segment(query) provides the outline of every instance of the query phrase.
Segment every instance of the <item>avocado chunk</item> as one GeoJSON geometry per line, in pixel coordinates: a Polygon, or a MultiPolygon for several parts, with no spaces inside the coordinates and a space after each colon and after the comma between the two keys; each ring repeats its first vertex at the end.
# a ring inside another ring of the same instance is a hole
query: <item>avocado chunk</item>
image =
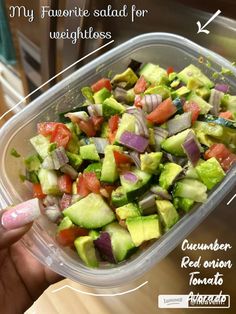
{"type": "Polygon", "coordinates": [[[195,92],[196,92],[196,94],[205,100],[208,100],[210,96],[210,89],[204,86],[203,87],[197,88],[195,92]]]}
{"type": "Polygon", "coordinates": [[[173,183],[176,177],[181,173],[182,169],[183,168],[179,165],[175,163],[165,163],[163,169],[159,178],[159,184],[163,189],[168,190],[169,188],[173,183]]]}
{"type": "Polygon", "coordinates": [[[105,100],[106,99],[110,97],[111,95],[110,91],[106,88],[105,87],[100,90],[96,92],[95,92],[93,96],[95,104],[102,104],[105,100]]]}
{"type": "Polygon", "coordinates": [[[142,74],[146,80],[153,84],[160,85],[158,84],[167,83],[168,81],[168,76],[166,70],[157,65],[150,63],[146,63],[148,64],[144,64],[140,70],[139,73],[140,77],[142,74]]]}
{"type": "Polygon", "coordinates": [[[112,200],[112,204],[116,207],[120,207],[128,203],[127,195],[123,187],[121,186],[119,186],[116,190],[112,191],[111,200],[112,200]]]}
{"type": "Polygon", "coordinates": [[[231,95],[227,94],[222,97],[221,102],[222,105],[226,111],[230,111],[233,115],[235,120],[236,118],[236,95],[231,95]]]}
{"type": "Polygon", "coordinates": [[[64,217],[60,223],[57,228],[57,233],[58,233],[63,230],[68,229],[75,226],[72,222],[69,217],[64,217]]]}
{"type": "Polygon", "coordinates": [[[183,151],[182,145],[190,131],[193,132],[190,128],[168,138],[161,143],[161,148],[175,156],[181,156],[179,157],[185,156],[184,149],[183,151]]]}
{"type": "Polygon", "coordinates": [[[114,77],[111,82],[111,83],[116,85],[117,83],[126,82],[125,87],[125,88],[129,88],[133,87],[133,85],[137,82],[138,78],[137,76],[131,68],[127,68],[123,73],[117,74],[114,77]]]}
{"type": "Polygon", "coordinates": [[[50,143],[50,142],[49,138],[44,136],[40,134],[39,134],[30,139],[30,141],[33,146],[41,158],[44,159],[48,156],[51,151],[56,148],[56,147],[55,143],[50,143]]]}
{"type": "Polygon", "coordinates": [[[134,252],[136,248],[128,231],[116,222],[109,224],[104,228],[104,231],[108,232],[110,236],[111,240],[111,243],[113,254],[115,258],[116,262],[120,262],[124,260],[134,252]]]}
{"type": "Polygon", "coordinates": [[[207,199],[207,187],[202,182],[198,181],[199,180],[184,178],[186,179],[179,180],[175,185],[173,195],[174,193],[174,197],[179,197],[188,198],[196,202],[204,203],[207,199]]]}
{"type": "Polygon", "coordinates": [[[80,155],[69,152],[66,152],[66,154],[69,160],[70,165],[77,170],[78,170],[81,165],[83,161],[82,157],[80,155]]]}
{"type": "Polygon", "coordinates": [[[200,114],[206,114],[212,109],[212,105],[211,105],[202,98],[199,96],[193,91],[187,96],[187,100],[190,101],[192,101],[196,103],[200,108],[200,114]]]}
{"type": "Polygon", "coordinates": [[[99,231],[95,230],[90,230],[89,232],[89,236],[94,240],[98,239],[100,235],[99,231]]]}
{"type": "Polygon", "coordinates": [[[89,160],[99,161],[100,159],[100,158],[97,152],[95,144],[88,144],[90,145],[85,145],[80,147],[80,154],[82,158],[82,159],[89,160]]]}
{"type": "Polygon", "coordinates": [[[124,220],[128,218],[133,217],[140,216],[140,213],[137,204],[133,203],[129,203],[125,205],[120,207],[116,208],[116,214],[120,220],[124,220]]]}
{"type": "Polygon", "coordinates": [[[182,210],[186,213],[188,213],[192,208],[194,204],[194,201],[190,199],[186,198],[176,197],[173,202],[176,209],[177,208],[178,210],[182,210]]]}
{"type": "Polygon", "coordinates": [[[215,143],[216,143],[216,139],[215,139],[212,137],[206,134],[202,131],[195,128],[194,130],[196,135],[199,142],[200,143],[208,147],[209,147],[215,143]]]}
{"type": "Polygon", "coordinates": [[[141,170],[151,174],[157,174],[158,172],[158,168],[160,164],[161,159],[163,155],[163,153],[161,152],[150,152],[152,153],[148,153],[142,154],[140,155],[141,165],[141,170]]]}
{"type": "Polygon", "coordinates": [[[84,236],[77,238],[74,242],[75,247],[79,256],[82,260],[87,266],[96,268],[99,264],[96,256],[96,252],[94,246],[92,237],[88,236],[84,236]]]}
{"type": "Polygon", "coordinates": [[[190,89],[189,89],[185,86],[183,86],[179,88],[172,93],[173,98],[185,96],[186,94],[190,93],[190,89]]]}
{"type": "Polygon", "coordinates": [[[84,173],[89,172],[94,172],[99,180],[101,178],[102,164],[100,163],[93,163],[89,165],[84,169],[84,173]]]}
{"type": "Polygon", "coordinates": [[[207,86],[205,87],[211,88],[215,85],[214,84],[207,76],[205,76],[199,68],[192,64],[191,64],[185,68],[180,72],[178,74],[178,78],[186,84],[188,84],[189,80],[193,78],[196,79],[197,79],[202,82],[202,85],[207,86]]]}
{"type": "Polygon", "coordinates": [[[103,181],[111,183],[115,182],[118,178],[119,176],[117,170],[117,168],[114,156],[113,151],[117,151],[122,152],[123,148],[115,145],[107,145],[105,149],[105,155],[102,166],[101,177],[101,181],[103,181]]]}
{"type": "Polygon", "coordinates": [[[52,170],[49,170],[41,168],[39,171],[38,176],[42,189],[43,193],[47,195],[47,194],[56,195],[60,195],[61,193],[59,190],[58,183],[58,179],[56,171],[52,170]]]}
{"type": "Polygon", "coordinates": [[[190,90],[195,90],[203,86],[203,85],[202,81],[195,77],[196,78],[191,78],[188,80],[187,87],[190,90]]]}
{"type": "Polygon", "coordinates": [[[209,135],[215,137],[222,137],[223,133],[223,127],[220,125],[213,122],[214,123],[210,123],[201,121],[195,121],[193,126],[194,127],[192,128],[198,132],[202,132],[207,135],[209,135]]]}
{"type": "Polygon", "coordinates": [[[161,235],[161,230],[158,216],[156,214],[154,215],[145,216],[141,216],[130,218],[129,217],[126,221],[127,227],[130,233],[132,239],[134,243],[137,247],[146,241],[159,238],[161,235]]]}
{"type": "Polygon", "coordinates": [[[160,85],[152,87],[147,88],[147,89],[144,93],[145,95],[150,94],[157,94],[161,96],[163,100],[164,100],[170,97],[171,93],[169,88],[167,86],[163,85],[160,85]]]}
{"type": "Polygon", "coordinates": [[[116,218],[113,212],[107,204],[99,194],[91,193],[89,195],[83,198],[64,210],[63,215],[69,217],[73,223],[80,226],[85,228],[92,229],[100,228],[107,224],[111,222],[116,218]]]}
{"type": "Polygon", "coordinates": [[[134,182],[133,184],[129,181],[126,180],[124,175],[121,175],[120,178],[121,185],[124,189],[125,193],[126,192],[128,200],[131,202],[139,196],[141,195],[148,190],[150,186],[151,180],[152,175],[146,172],[142,171],[138,169],[135,169],[129,172],[133,174],[133,175],[137,177],[137,182],[134,182]]]}
{"type": "Polygon", "coordinates": [[[119,142],[120,137],[123,133],[124,131],[135,132],[136,119],[135,116],[127,113],[124,113],[120,121],[119,126],[117,131],[115,140],[118,142],[119,142]]]}
{"type": "Polygon", "coordinates": [[[179,215],[174,206],[170,201],[166,200],[157,200],[156,202],[157,210],[160,216],[160,218],[164,225],[166,231],[172,227],[179,219],[179,215]]]}
{"type": "Polygon", "coordinates": [[[24,161],[25,166],[28,171],[38,171],[40,169],[41,163],[41,162],[38,155],[37,154],[33,154],[35,155],[28,156],[24,161]]]}
{"type": "Polygon", "coordinates": [[[220,164],[214,156],[206,161],[203,162],[196,166],[196,170],[201,180],[207,187],[210,190],[218,183],[222,181],[225,175],[225,173],[220,164]]]}
{"type": "Polygon", "coordinates": [[[79,141],[77,137],[73,132],[72,135],[72,136],[68,143],[66,147],[67,151],[71,152],[72,153],[77,154],[79,153],[80,145],[79,141]]]}
{"type": "Polygon", "coordinates": [[[107,98],[103,103],[103,115],[105,118],[109,118],[109,117],[114,115],[117,114],[121,114],[125,111],[125,107],[120,103],[115,100],[115,98],[111,97],[109,98],[107,98]]]}

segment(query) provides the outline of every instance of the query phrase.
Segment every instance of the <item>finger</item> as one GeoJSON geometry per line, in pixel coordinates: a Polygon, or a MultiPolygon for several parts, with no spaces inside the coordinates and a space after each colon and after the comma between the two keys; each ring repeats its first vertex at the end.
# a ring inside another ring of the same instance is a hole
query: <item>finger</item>
{"type": "Polygon", "coordinates": [[[31,227],[31,223],[41,214],[42,205],[38,199],[32,199],[5,210],[1,212],[0,227],[0,249],[8,246],[20,239],[29,229],[31,227]]]}

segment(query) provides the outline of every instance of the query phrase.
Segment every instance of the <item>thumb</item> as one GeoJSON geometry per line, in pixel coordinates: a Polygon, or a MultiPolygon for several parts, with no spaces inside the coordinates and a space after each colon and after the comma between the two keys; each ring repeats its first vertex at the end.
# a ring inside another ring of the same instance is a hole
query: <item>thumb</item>
{"type": "Polygon", "coordinates": [[[39,200],[35,198],[19,204],[15,206],[2,211],[0,214],[0,249],[6,248],[12,244],[17,241],[29,230],[31,226],[33,221],[41,215],[42,206],[39,200]]]}

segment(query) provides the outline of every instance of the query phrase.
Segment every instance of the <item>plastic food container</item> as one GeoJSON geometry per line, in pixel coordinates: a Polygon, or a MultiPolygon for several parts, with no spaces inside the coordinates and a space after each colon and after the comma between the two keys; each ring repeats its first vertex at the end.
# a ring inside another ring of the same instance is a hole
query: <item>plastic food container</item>
{"type": "MultiPolygon", "coordinates": [[[[213,72],[220,71],[222,66],[229,69],[235,74],[226,81],[231,87],[231,93],[236,94],[236,70],[228,61],[216,54],[182,37],[167,33],[151,33],[136,37],[113,49],[78,70],[45,93],[8,121],[0,131],[0,204],[2,208],[32,197],[30,187],[20,181],[19,175],[24,169],[21,158],[14,158],[9,154],[13,147],[24,157],[33,152],[29,139],[36,133],[36,124],[41,121],[57,120],[58,113],[78,105],[82,99],[80,91],[81,87],[89,85],[105,75],[111,70],[115,73],[122,72],[127,66],[132,58],[142,62],[152,62],[160,65],[165,68],[172,66],[177,71],[192,63],[200,67],[205,74],[211,76],[213,72]],[[211,62],[210,68],[198,61],[201,56],[211,62]]],[[[28,234],[22,240],[23,244],[38,260],[62,275],[84,284],[96,287],[107,288],[121,285],[129,282],[140,276],[168,254],[172,250],[217,206],[236,183],[236,168],[232,168],[222,183],[211,192],[206,203],[197,206],[180,220],[171,230],[146,249],[134,255],[128,260],[120,264],[96,269],[92,269],[83,265],[76,253],[61,248],[54,240],[55,226],[47,221],[45,217],[40,217],[28,234]]]]}

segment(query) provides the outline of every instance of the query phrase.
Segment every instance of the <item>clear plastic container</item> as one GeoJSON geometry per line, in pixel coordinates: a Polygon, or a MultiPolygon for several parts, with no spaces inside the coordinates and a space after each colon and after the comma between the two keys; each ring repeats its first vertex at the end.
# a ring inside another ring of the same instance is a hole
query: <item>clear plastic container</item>
{"type": "MultiPolygon", "coordinates": [[[[165,67],[172,66],[178,71],[191,63],[196,64],[205,74],[211,76],[212,72],[219,71],[223,67],[230,69],[234,74],[227,82],[231,87],[231,93],[236,93],[236,70],[228,61],[216,54],[182,37],[167,33],[151,33],[136,37],[115,48],[78,70],[55,86],[34,101],[23,110],[6,123],[0,131],[0,198],[1,208],[31,198],[31,192],[29,187],[21,182],[18,174],[23,171],[22,159],[13,158],[10,154],[11,149],[15,148],[23,157],[33,152],[29,140],[36,132],[36,122],[58,119],[57,113],[78,105],[82,99],[80,91],[81,87],[88,85],[105,75],[111,70],[115,73],[123,71],[127,66],[131,58],[144,62],[152,62],[165,67]],[[201,56],[208,59],[211,63],[211,68],[207,67],[198,60],[201,56]]],[[[55,226],[47,221],[44,217],[40,217],[28,234],[22,240],[27,249],[40,261],[62,275],[84,284],[96,287],[107,288],[124,284],[134,280],[163,258],[172,250],[217,206],[236,183],[236,168],[232,168],[222,183],[211,192],[206,203],[195,207],[191,212],[183,217],[172,229],[144,251],[134,255],[127,261],[117,265],[95,269],[91,269],[83,265],[78,256],[70,250],[66,251],[58,246],[54,239],[55,226]]]]}

